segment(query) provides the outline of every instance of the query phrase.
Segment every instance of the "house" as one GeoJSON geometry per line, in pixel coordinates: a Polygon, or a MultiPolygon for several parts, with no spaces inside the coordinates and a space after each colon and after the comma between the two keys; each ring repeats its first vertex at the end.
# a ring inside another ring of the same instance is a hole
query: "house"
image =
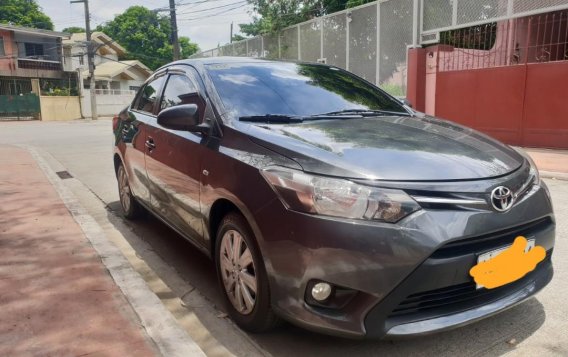
{"type": "MultiPolygon", "coordinates": [[[[137,90],[153,72],[140,61],[122,61],[119,59],[126,54],[126,51],[121,45],[105,34],[101,32],[95,32],[91,34],[91,39],[96,49],[94,61],[95,65],[95,78],[97,90],[111,90],[117,93],[119,92],[126,93],[137,90]]],[[[78,33],[72,34],[69,39],[63,41],[64,66],[67,71],[79,71],[83,80],[83,88],[88,89],[90,88],[87,56],[86,33],[78,33]]]]}
{"type": "Polygon", "coordinates": [[[29,119],[55,120],[80,118],[80,104],[77,95],[77,73],[65,72],[62,55],[62,41],[70,36],[64,33],[16,26],[11,24],[0,24],[0,119],[18,120],[29,119]],[[63,112],[57,109],[63,105],[67,109],[63,112]]]}
{"type": "Polygon", "coordinates": [[[0,76],[5,77],[34,78],[64,78],[64,70],[62,60],[62,41],[69,36],[63,33],[51,31],[21,27],[8,24],[0,24],[0,76]]]}

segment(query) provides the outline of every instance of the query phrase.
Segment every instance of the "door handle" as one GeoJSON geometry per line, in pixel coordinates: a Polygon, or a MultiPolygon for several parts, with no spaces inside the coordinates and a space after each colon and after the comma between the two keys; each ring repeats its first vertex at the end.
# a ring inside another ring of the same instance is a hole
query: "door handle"
{"type": "Polygon", "coordinates": [[[156,147],[156,146],[153,139],[149,137],[146,141],[145,144],[145,145],[148,149],[150,151],[154,150],[156,147]]]}

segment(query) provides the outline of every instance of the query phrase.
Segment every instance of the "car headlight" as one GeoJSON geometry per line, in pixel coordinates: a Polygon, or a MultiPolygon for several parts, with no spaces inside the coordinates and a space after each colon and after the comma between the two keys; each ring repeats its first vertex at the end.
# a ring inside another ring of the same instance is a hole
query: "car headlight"
{"type": "Polygon", "coordinates": [[[270,168],[261,171],[262,174],[278,195],[285,206],[290,209],[306,213],[354,219],[369,220],[374,220],[394,223],[411,214],[421,209],[417,202],[404,192],[399,190],[377,188],[365,186],[346,180],[310,175],[303,172],[284,168],[270,168]]]}
{"type": "Polygon", "coordinates": [[[540,186],[540,174],[538,168],[535,163],[531,156],[524,151],[523,149],[514,147],[516,148],[513,148],[520,154],[528,161],[530,165],[530,169],[529,173],[530,177],[533,177],[533,184],[538,186],[539,184],[540,186]]]}

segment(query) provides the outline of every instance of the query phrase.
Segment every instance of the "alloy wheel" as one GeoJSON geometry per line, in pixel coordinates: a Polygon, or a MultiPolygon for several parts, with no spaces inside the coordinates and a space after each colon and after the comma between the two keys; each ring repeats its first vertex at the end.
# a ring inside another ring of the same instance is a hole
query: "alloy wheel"
{"type": "Polygon", "coordinates": [[[222,236],[220,256],[220,265],[223,284],[230,301],[234,308],[240,313],[244,315],[250,314],[254,309],[256,303],[257,289],[257,277],[253,259],[251,252],[245,241],[240,233],[234,230],[229,230],[222,236]]]}
{"type": "Polygon", "coordinates": [[[122,166],[119,170],[119,189],[120,201],[124,212],[129,212],[131,205],[131,194],[127,176],[124,168],[122,166]]]}

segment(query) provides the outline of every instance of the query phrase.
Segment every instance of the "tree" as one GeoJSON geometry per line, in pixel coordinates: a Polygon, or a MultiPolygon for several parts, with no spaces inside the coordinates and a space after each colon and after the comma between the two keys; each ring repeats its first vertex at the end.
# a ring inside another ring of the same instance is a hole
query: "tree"
{"type": "Polygon", "coordinates": [[[179,41],[181,49],[181,52],[182,58],[187,58],[192,55],[198,52],[199,50],[199,46],[195,43],[191,42],[191,40],[187,37],[181,36],[183,37],[179,37],[179,41]]]}
{"type": "MultiPolygon", "coordinates": [[[[124,59],[136,59],[141,61],[147,65],[150,69],[156,69],[167,63],[172,61],[173,51],[173,47],[171,43],[172,32],[169,17],[161,15],[142,6],[134,6],[129,8],[123,13],[117,16],[111,21],[97,28],[97,31],[102,31],[124,47],[128,53],[124,59]]],[[[199,51],[197,44],[191,42],[189,38],[185,37],[179,39],[182,52],[184,57],[199,51]]]]}
{"type": "Polygon", "coordinates": [[[44,13],[35,0],[0,0],[0,23],[11,23],[15,25],[48,30],[53,30],[54,26],[52,20],[44,13]]]}
{"type": "Polygon", "coordinates": [[[62,32],[67,33],[72,33],[70,34],[77,33],[84,33],[87,31],[83,28],[79,27],[67,27],[62,30],[62,32]]]}
{"type": "Polygon", "coordinates": [[[239,34],[234,34],[232,38],[232,42],[236,42],[241,41],[246,39],[245,37],[239,34]]]}
{"type": "Polygon", "coordinates": [[[358,6],[374,0],[283,0],[279,1],[267,0],[247,0],[253,7],[253,11],[261,16],[253,16],[253,22],[248,24],[239,24],[241,31],[247,35],[254,36],[265,34],[275,33],[286,27],[308,20],[312,18],[340,11],[351,7],[358,6]]]}

